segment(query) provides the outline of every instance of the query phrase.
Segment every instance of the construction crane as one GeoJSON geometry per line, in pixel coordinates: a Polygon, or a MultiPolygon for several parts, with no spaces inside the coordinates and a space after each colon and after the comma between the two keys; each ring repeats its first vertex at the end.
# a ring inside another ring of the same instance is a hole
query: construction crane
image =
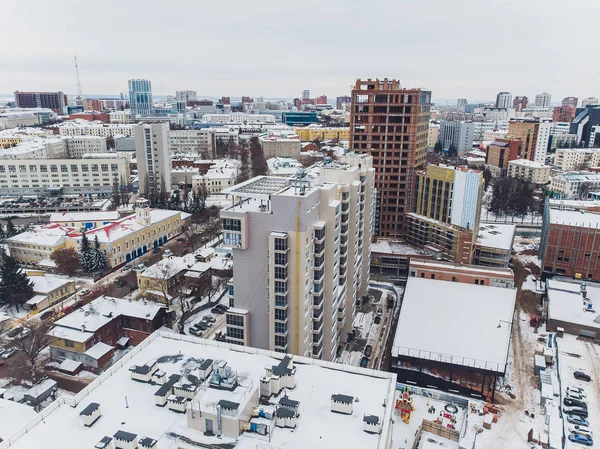
{"type": "Polygon", "coordinates": [[[77,59],[76,55],[74,55],[75,64],[76,76],[76,85],[77,91],[76,104],[79,105],[83,105],[83,95],[78,66],[77,59]]]}

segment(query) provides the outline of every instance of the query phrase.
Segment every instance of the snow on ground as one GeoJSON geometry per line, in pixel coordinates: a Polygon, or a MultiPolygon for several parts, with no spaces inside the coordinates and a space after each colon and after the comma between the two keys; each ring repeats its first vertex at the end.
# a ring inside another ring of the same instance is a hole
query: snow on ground
{"type": "Polygon", "coordinates": [[[527,277],[524,281],[521,287],[522,290],[527,290],[535,292],[541,293],[540,285],[539,281],[536,280],[537,278],[538,277],[531,274],[527,276],[527,277]]]}
{"type": "Polygon", "coordinates": [[[348,365],[359,366],[363,353],[359,351],[347,352],[349,351],[344,350],[340,356],[336,361],[336,362],[348,365]]]}
{"type": "Polygon", "coordinates": [[[37,414],[32,407],[12,401],[4,399],[0,399],[0,441],[9,437],[17,432],[35,418],[37,414]]]}
{"type": "MultiPolygon", "coordinates": [[[[588,341],[578,340],[575,335],[564,334],[564,337],[557,339],[561,386],[561,398],[564,398],[567,387],[579,387],[584,389],[587,401],[589,415],[587,419],[596,438],[600,437],[600,390],[599,386],[600,378],[600,348],[595,344],[588,341]],[[574,378],[572,373],[575,371],[582,371],[591,376],[592,382],[581,381],[574,378]]],[[[581,448],[581,445],[567,441],[564,448],[581,448]]],[[[568,427],[571,426],[565,419],[564,424],[565,435],[569,434],[568,427]]]]}

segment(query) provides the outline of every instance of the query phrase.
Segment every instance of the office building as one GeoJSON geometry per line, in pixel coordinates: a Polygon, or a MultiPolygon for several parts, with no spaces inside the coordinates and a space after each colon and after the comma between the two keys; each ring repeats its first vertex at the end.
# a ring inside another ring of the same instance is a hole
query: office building
{"type": "Polygon", "coordinates": [[[225,159],[215,161],[215,164],[209,168],[207,172],[203,174],[194,174],[191,179],[192,181],[192,189],[195,193],[204,190],[208,195],[219,194],[225,189],[234,185],[238,172],[238,160],[225,159]]]}
{"type": "Polygon", "coordinates": [[[429,126],[428,131],[427,144],[427,148],[434,148],[439,139],[440,129],[440,124],[434,123],[430,123],[429,126]]]}
{"type": "Polygon", "coordinates": [[[97,136],[107,138],[120,136],[133,137],[134,133],[134,129],[132,124],[124,124],[116,123],[106,124],[99,122],[90,122],[83,120],[78,120],[74,121],[67,121],[58,125],[59,133],[62,136],[82,136],[86,135],[97,136]]]}
{"type": "Polygon", "coordinates": [[[260,137],[260,139],[264,155],[265,158],[280,157],[284,156],[289,157],[299,158],[301,154],[302,143],[300,139],[294,134],[292,138],[271,136],[260,137]]]}
{"type": "Polygon", "coordinates": [[[169,140],[171,152],[174,154],[202,154],[209,158],[213,157],[215,132],[214,129],[208,128],[203,129],[189,130],[169,130],[169,140]]]}
{"type": "Polygon", "coordinates": [[[282,123],[291,126],[304,126],[313,124],[318,123],[318,117],[316,111],[286,111],[282,113],[282,123]]]}
{"type": "Polygon", "coordinates": [[[587,97],[583,99],[582,100],[581,108],[585,108],[588,106],[600,105],[600,100],[596,97],[587,97]]]}
{"type": "MultiPolygon", "coordinates": [[[[600,281],[600,231],[600,203],[596,201],[577,201],[549,200],[546,204],[543,220],[539,257],[542,262],[542,270],[544,274],[551,275],[555,274],[570,277],[577,277],[594,281],[600,281]]],[[[581,302],[572,308],[582,307],[581,302]]]]}
{"type": "Polygon", "coordinates": [[[140,79],[132,79],[128,81],[129,93],[129,98],[131,113],[132,117],[143,116],[148,116],[152,115],[153,104],[151,84],[150,80],[140,79]]]}
{"type": "Polygon", "coordinates": [[[566,106],[574,108],[577,108],[578,102],[578,98],[576,97],[564,97],[561,103],[562,106],[566,106]]]}
{"type": "Polygon", "coordinates": [[[419,89],[404,89],[398,80],[358,79],[352,91],[352,102],[350,120],[350,150],[371,154],[376,172],[377,205],[376,222],[376,233],[380,236],[401,238],[404,233],[404,218],[406,213],[412,211],[414,169],[425,164],[431,99],[431,92],[419,89]]]}
{"type": "Polygon", "coordinates": [[[550,184],[548,188],[555,197],[566,199],[587,199],[589,192],[594,192],[600,188],[600,173],[560,173],[550,178],[550,184]],[[583,184],[588,187],[583,191],[580,189],[583,184]]]}
{"type": "Polygon", "coordinates": [[[7,239],[6,243],[10,251],[11,256],[15,258],[19,264],[29,266],[36,266],[43,261],[50,261],[51,254],[56,250],[65,248],[66,244],[66,237],[69,232],[76,230],[56,223],[50,223],[42,225],[36,226],[28,230],[7,239]]]}
{"type": "Polygon", "coordinates": [[[549,108],[551,103],[551,94],[547,93],[548,92],[543,92],[543,93],[535,95],[535,107],[542,108],[549,108]]]}
{"type": "Polygon", "coordinates": [[[462,156],[466,152],[472,150],[473,146],[474,130],[474,123],[471,121],[452,121],[442,120],[440,122],[439,135],[439,140],[444,150],[448,150],[452,147],[456,149],[458,156],[462,156]]]}
{"type": "Polygon", "coordinates": [[[429,246],[438,249],[444,259],[465,263],[471,263],[479,224],[481,205],[483,194],[483,177],[480,171],[472,170],[462,167],[457,168],[445,166],[428,165],[426,170],[417,172],[415,184],[415,211],[407,214],[406,229],[406,240],[410,243],[423,247],[429,246]]]}
{"type": "Polygon", "coordinates": [[[523,143],[521,158],[527,159],[538,162],[542,164],[545,162],[551,127],[552,125],[550,121],[534,118],[517,118],[509,120],[508,131],[508,139],[520,139],[523,143]]]}
{"type": "Polygon", "coordinates": [[[584,109],[577,109],[578,113],[571,123],[570,134],[574,134],[577,135],[577,141],[578,145],[582,143],[587,146],[593,136],[593,129],[596,125],[600,125],[600,105],[587,105],[584,109]]]}
{"type": "Polygon", "coordinates": [[[4,109],[0,114],[0,130],[3,130],[28,126],[44,124],[50,121],[56,120],[57,116],[51,109],[43,108],[33,108],[29,109],[21,108],[12,108],[10,109],[4,109]]]}
{"type": "Polygon", "coordinates": [[[541,163],[524,159],[516,159],[518,160],[509,161],[508,170],[508,176],[512,178],[519,179],[539,185],[544,185],[548,183],[552,167],[541,163]]]}
{"type": "Polygon", "coordinates": [[[344,106],[342,105],[347,105],[349,106],[351,102],[351,97],[349,96],[340,96],[336,98],[336,108],[341,110],[344,106]]]}
{"type": "Polygon", "coordinates": [[[457,101],[457,108],[458,112],[465,112],[467,107],[468,103],[467,99],[463,98],[459,98],[457,101]]]}
{"type": "MultiPolygon", "coordinates": [[[[512,250],[516,226],[512,224],[485,223],[479,227],[473,260],[473,264],[482,266],[486,266],[500,268],[508,268],[512,255],[512,250]]],[[[489,285],[495,285],[490,282],[489,285]]]]}
{"type": "Polygon", "coordinates": [[[69,158],[78,159],[82,158],[85,154],[100,153],[107,153],[107,140],[105,137],[86,135],[81,136],[65,136],[61,138],[66,143],[66,150],[69,158]]]}
{"type": "Polygon", "coordinates": [[[134,126],[135,143],[139,185],[139,190],[141,194],[149,195],[170,192],[171,174],[171,160],[169,138],[169,125],[166,123],[158,124],[142,124],[134,126]]]}
{"type": "Polygon", "coordinates": [[[519,139],[499,139],[488,145],[486,160],[486,167],[490,169],[495,177],[502,177],[507,175],[509,161],[523,158],[523,141],[519,139]]]}
{"type": "Polygon", "coordinates": [[[575,118],[576,112],[576,108],[572,106],[568,105],[564,105],[562,106],[558,106],[554,108],[553,118],[553,122],[565,122],[570,123],[575,118]]]}
{"type": "Polygon", "coordinates": [[[497,94],[497,96],[495,106],[496,108],[500,108],[505,109],[511,108],[512,104],[512,96],[510,92],[501,92],[497,94]]]}
{"type": "Polygon", "coordinates": [[[11,147],[0,149],[0,160],[8,159],[12,160],[39,159],[51,159],[68,158],[67,147],[64,140],[51,137],[33,137],[20,142],[11,147]]]}
{"type": "Polygon", "coordinates": [[[185,90],[183,91],[177,91],[175,96],[175,100],[178,102],[183,102],[186,104],[191,101],[197,101],[197,92],[192,90],[185,90]]]}
{"type": "Polygon", "coordinates": [[[365,155],[343,156],[339,163],[320,166],[308,175],[302,171],[294,178],[272,177],[257,177],[223,191],[237,200],[233,206],[221,210],[224,245],[233,247],[234,269],[229,310],[227,314],[227,342],[333,361],[339,344],[347,341],[352,331],[356,300],[367,293],[369,276],[368,269],[374,198],[372,158],[365,155]]]}
{"type": "Polygon", "coordinates": [[[299,137],[302,142],[312,142],[317,139],[322,142],[325,142],[331,140],[336,140],[345,141],[349,140],[349,128],[345,127],[322,127],[314,125],[306,127],[298,127],[294,128],[294,131],[299,137]]]}
{"type": "Polygon", "coordinates": [[[61,115],[66,112],[67,101],[67,97],[62,91],[54,92],[25,92],[15,91],[14,95],[16,106],[19,108],[45,108],[50,109],[57,114],[61,115]]]}
{"type": "Polygon", "coordinates": [[[513,101],[513,107],[517,113],[518,112],[519,112],[526,108],[527,108],[528,102],[528,97],[526,96],[516,96],[513,101]]]}
{"type": "Polygon", "coordinates": [[[584,170],[591,167],[600,167],[600,149],[590,148],[557,148],[555,154],[553,163],[554,167],[562,171],[580,170],[584,170]]]}
{"type": "Polygon", "coordinates": [[[310,90],[307,89],[302,91],[302,100],[310,100],[310,90]]]}

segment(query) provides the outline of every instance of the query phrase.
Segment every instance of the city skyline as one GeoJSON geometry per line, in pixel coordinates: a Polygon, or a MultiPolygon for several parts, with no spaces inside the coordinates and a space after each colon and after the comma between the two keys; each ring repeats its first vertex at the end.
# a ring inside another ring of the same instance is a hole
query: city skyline
{"type": "Polygon", "coordinates": [[[206,95],[255,96],[292,98],[301,96],[302,90],[309,89],[314,97],[325,93],[332,102],[335,96],[347,95],[357,78],[400,78],[404,87],[421,87],[432,91],[434,99],[493,99],[498,91],[506,90],[515,95],[529,95],[547,90],[556,99],[568,96],[596,96],[595,71],[584,46],[570,46],[561,52],[555,37],[556,28],[570,19],[578,24],[579,39],[592,40],[594,12],[600,12],[600,3],[585,0],[586,15],[576,15],[575,11],[551,7],[557,0],[520,3],[517,15],[512,1],[501,1],[485,5],[469,0],[463,2],[461,15],[452,14],[456,6],[437,0],[425,4],[410,4],[405,1],[370,4],[369,14],[376,20],[359,20],[364,14],[363,3],[334,1],[326,3],[309,1],[302,7],[321,11],[309,21],[291,21],[298,7],[269,1],[257,11],[256,5],[237,2],[227,9],[227,15],[218,7],[182,1],[179,8],[153,1],[120,3],[110,0],[86,9],[71,0],[66,0],[64,9],[39,1],[26,3],[11,0],[3,7],[7,17],[16,18],[5,24],[7,35],[20,34],[19,45],[3,48],[3,76],[0,82],[0,92],[47,90],[77,91],[73,55],[77,53],[83,92],[119,93],[127,90],[127,79],[149,78],[157,95],[166,95],[182,89],[193,89],[206,95]],[[519,70],[487,70],[485,62],[495,54],[511,54],[511,65],[519,70]],[[494,23],[508,23],[523,33],[508,32],[499,39],[493,31],[494,23]],[[144,6],[144,27],[128,29],[136,22],[120,18],[136,16],[144,6]],[[39,45],[48,41],[47,24],[54,22],[64,24],[51,30],[51,45],[39,45]],[[586,70],[572,77],[572,69],[587,60],[586,70]],[[137,45],[128,45],[124,34],[134,32],[137,45]],[[101,27],[90,33],[90,16],[101,27]],[[171,13],[178,13],[177,21],[164,20],[171,13]],[[311,55],[311,64],[303,63],[305,53],[311,55]],[[243,51],[248,46],[269,51],[243,51]],[[526,39],[529,32],[534,32],[537,39],[526,39]],[[370,57],[357,58],[364,49],[370,57]],[[454,17],[450,27],[447,17],[454,17]],[[27,33],[21,32],[27,22],[27,33]]]}

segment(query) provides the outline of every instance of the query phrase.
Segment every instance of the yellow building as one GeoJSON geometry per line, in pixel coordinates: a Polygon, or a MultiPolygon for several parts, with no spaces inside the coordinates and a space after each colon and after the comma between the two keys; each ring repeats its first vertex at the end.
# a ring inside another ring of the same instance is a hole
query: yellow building
{"type": "Polygon", "coordinates": [[[1,136],[0,134],[0,147],[3,148],[10,148],[15,146],[20,143],[24,140],[20,137],[16,136],[1,136]]]}
{"type": "Polygon", "coordinates": [[[315,127],[299,127],[293,129],[299,137],[301,141],[313,141],[317,139],[321,141],[327,141],[336,139],[339,140],[349,140],[349,128],[315,127]]]}
{"type": "Polygon", "coordinates": [[[70,296],[76,292],[76,285],[74,281],[66,279],[56,276],[47,274],[42,271],[30,271],[26,274],[33,283],[33,290],[36,295],[24,304],[25,309],[41,311],[68,298],[70,296]]]}
{"type": "Polygon", "coordinates": [[[46,225],[38,226],[30,230],[9,238],[6,242],[9,248],[11,256],[15,258],[20,264],[35,266],[43,260],[48,260],[54,251],[66,247],[67,234],[75,230],[55,223],[51,223],[46,225]]]}
{"type": "MultiPolygon", "coordinates": [[[[190,215],[184,212],[149,208],[147,199],[139,199],[136,203],[136,213],[127,217],[97,228],[92,229],[86,232],[88,238],[92,243],[97,236],[102,250],[107,256],[109,267],[114,267],[132,261],[155,248],[163,245],[169,240],[183,232],[184,226],[189,220],[190,215]]],[[[70,233],[66,241],[66,246],[78,250],[82,234],[80,232],[70,233]]]]}
{"type": "Polygon", "coordinates": [[[91,212],[65,212],[51,213],[49,221],[52,223],[56,223],[65,226],[71,227],[78,230],[82,229],[90,229],[98,227],[117,221],[120,217],[119,211],[93,211],[91,212]]]}

